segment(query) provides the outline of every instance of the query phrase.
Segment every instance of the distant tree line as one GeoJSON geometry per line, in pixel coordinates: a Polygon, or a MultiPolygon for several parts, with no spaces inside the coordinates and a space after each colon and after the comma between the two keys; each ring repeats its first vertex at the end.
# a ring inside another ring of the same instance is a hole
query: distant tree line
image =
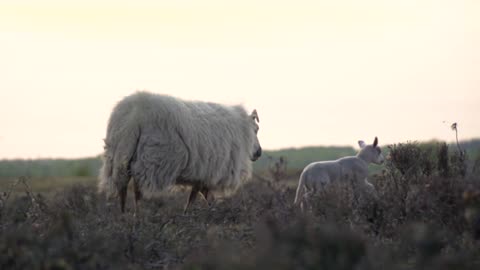
{"type": "Polygon", "coordinates": [[[254,163],[253,162],[254,171],[264,171],[271,167],[273,161],[283,158],[287,164],[287,171],[303,169],[308,164],[314,161],[321,160],[330,160],[339,158],[343,156],[354,155],[355,153],[355,149],[351,147],[325,147],[312,147],[294,148],[290,148],[273,151],[265,151],[261,158],[254,163]]]}
{"type": "MultiPolygon", "coordinates": [[[[93,177],[97,175],[101,165],[101,158],[97,157],[78,159],[32,159],[24,160],[20,159],[12,160],[0,160],[0,178],[13,178],[22,176],[33,177],[57,177],[80,176],[86,176],[93,177]]],[[[320,146],[316,147],[290,148],[272,151],[265,151],[261,158],[252,164],[256,172],[263,172],[271,170],[275,163],[282,159],[283,165],[287,168],[281,169],[288,174],[297,173],[301,170],[308,164],[314,161],[331,160],[350,155],[355,155],[357,150],[352,147],[339,147],[335,146],[329,147],[320,146]]],[[[476,139],[469,141],[464,141],[460,143],[460,147],[465,151],[471,163],[478,159],[480,148],[480,139],[476,139]]],[[[419,143],[422,147],[430,148],[437,146],[444,142],[434,141],[419,143]]],[[[455,143],[451,143],[448,147],[449,151],[457,151],[457,147],[455,143]]],[[[390,149],[384,144],[384,149],[387,153],[390,149]]]]}
{"type": "Polygon", "coordinates": [[[0,178],[10,178],[23,176],[32,177],[49,177],[56,176],[60,177],[75,176],[93,176],[98,174],[98,171],[101,165],[101,161],[99,157],[93,157],[95,158],[72,159],[32,159],[24,160],[20,159],[12,160],[4,160],[0,161],[0,178]]]}

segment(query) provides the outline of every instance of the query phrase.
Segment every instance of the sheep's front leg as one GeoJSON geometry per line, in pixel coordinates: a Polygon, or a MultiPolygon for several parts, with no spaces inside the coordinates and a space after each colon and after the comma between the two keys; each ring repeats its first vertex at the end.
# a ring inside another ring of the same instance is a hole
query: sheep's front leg
{"type": "Polygon", "coordinates": [[[214,198],[213,194],[210,192],[209,188],[205,187],[202,187],[199,191],[200,193],[203,197],[207,203],[208,207],[210,207],[213,202],[214,198]]]}

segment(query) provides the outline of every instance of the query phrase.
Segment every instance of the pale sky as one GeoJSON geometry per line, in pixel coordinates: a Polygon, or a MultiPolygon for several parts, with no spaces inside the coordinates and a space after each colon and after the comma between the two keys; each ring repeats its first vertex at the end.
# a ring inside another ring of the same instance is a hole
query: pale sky
{"type": "Polygon", "coordinates": [[[0,158],[88,157],[101,153],[109,114],[116,102],[137,90],[147,90],[191,100],[211,101],[227,104],[243,104],[248,110],[257,109],[261,118],[259,136],[263,149],[322,145],[355,145],[358,139],[371,140],[378,135],[381,144],[436,139],[453,141],[455,136],[448,126],[457,121],[460,139],[480,138],[480,0],[379,0],[281,1],[277,0],[209,1],[141,1],[52,1],[0,0],[0,158]]]}

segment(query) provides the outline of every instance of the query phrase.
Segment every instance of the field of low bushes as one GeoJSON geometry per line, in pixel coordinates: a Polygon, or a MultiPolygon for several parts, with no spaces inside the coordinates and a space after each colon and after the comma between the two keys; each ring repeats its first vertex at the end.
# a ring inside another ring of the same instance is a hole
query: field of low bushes
{"type": "Polygon", "coordinates": [[[183,215],[183,207],[188,195],[188,189],[162,195],[158,198],[142,201],[139,215],[133,216],[133,198],[128,198],[127,213],[121,215],[117,200],[107,200],[97,193],[94,181],[76,183],[48,193],[36,191],[34,180],[22,177],[2,186],[0,198],[0,269],[331,269],[480,269],[480,178],[478,162],[442,144],[429,148],[413,143],[391,145],[389,158],[371,179],[378,191],[378,200],[356,191],[354,182],[331,186],[315,196],[311,207],[304,214],[292,205],[295,194],[295,185],[290,177],[271,176],[267,173],[257,176],[231,196],[220,197],[210,206],[200,199],[183,215]]]}

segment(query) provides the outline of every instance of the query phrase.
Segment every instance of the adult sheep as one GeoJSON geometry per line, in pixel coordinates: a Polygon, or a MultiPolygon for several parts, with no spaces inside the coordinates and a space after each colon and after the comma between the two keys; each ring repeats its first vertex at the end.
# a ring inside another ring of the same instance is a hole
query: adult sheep
{"type": "Polygon", "coordinates": [[[110,195],[119,195],[121,211],[125,212],[125,202],[129,180],[133,179],[135,203],[135,214],[137,210],[137,205],[143,194],[153,194],[175,185],[186,185],[192,187],[185,209],[193,202],[199,192],[207,199],[210,190],[223,190],[234,189],[251,177],[252,169],[251,161],[257,160],[261,155],[261,147],[257,137],[259,119],[255,109],[249,116],[242,106],[226,106],[214,103],[181,100],[170,96],[142,92],[138,92],[126,97],[117,104],[110,117],[106,135],[102,167],[100,171],[99,190],[110,195]]]}

